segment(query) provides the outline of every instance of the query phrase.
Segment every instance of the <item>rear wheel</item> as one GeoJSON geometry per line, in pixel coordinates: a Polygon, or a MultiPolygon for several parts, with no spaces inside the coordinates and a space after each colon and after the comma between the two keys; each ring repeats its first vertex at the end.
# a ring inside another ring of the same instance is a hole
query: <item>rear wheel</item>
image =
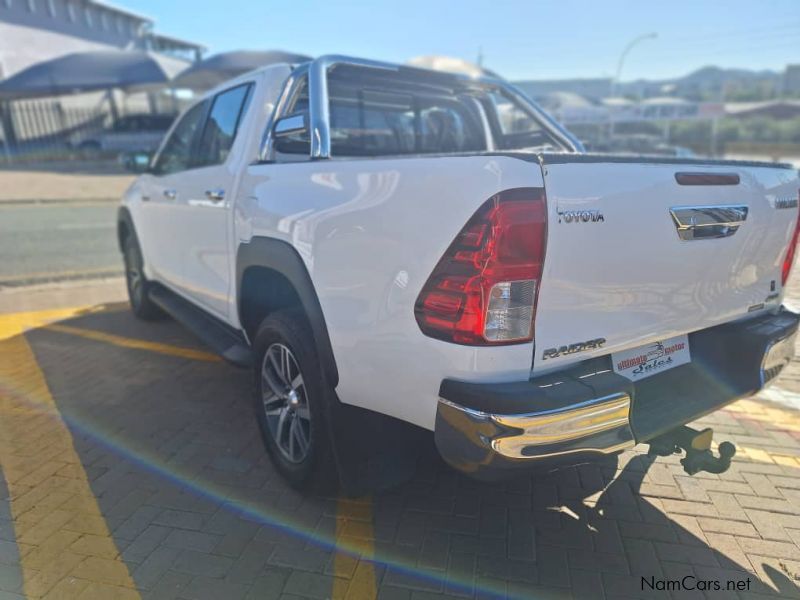
{"type": "Polygon", "coordinates": [[[302,313],[294,310],[282,310],[264,319],[255,337],[254,348],[256,354],[255,375],[255,408],[264,444],[275,467],[293,487],[304,490],[329,491],[337,482],[337,471],[329,435],[327,411],[332,391],[325,381],[316,352],[313,337],[302,313]]]}
{"type": "Polygon", "coordinates": [[[143,261],[140,249],[136,240],[132,235],[128,235],[124,243],[124,249],[123,253],[125,266],[126,283],[130,305],[134,315],[141,319],[148,320],[153,320],[163,316],[161,310],[153,303],[148,294],[150,284],[144,276],[143,261]]]}

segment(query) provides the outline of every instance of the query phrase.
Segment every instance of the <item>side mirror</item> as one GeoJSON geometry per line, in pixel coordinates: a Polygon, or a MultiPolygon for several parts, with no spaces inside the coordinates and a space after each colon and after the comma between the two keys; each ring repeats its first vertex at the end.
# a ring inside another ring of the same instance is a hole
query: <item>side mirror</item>
{"type": "Polygon", "coordinates": [[[149,171],[152,158],[152,153],[141,151],[124,153],[121,157],[122,166],[128,171],[138,174],[144,173],[149,171]]]}
{"type": "Polygon", "coordinates": [[[273,128],[273,132],[276,138],[290,136],[300,134],[308,130],[307,120],[307,116],[304,112],[298,114],[290,115],[277,120],[273,128]]]}

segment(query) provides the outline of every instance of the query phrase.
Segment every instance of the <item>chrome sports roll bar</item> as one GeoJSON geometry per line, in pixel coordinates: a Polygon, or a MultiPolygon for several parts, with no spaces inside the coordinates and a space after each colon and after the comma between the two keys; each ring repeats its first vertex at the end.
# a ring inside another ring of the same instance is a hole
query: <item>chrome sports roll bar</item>
{"type": "Polygon", "coordinates": [[[309,115],[311,139],[311,148],[310,155],[312,159],[326,159],[331,157],[330,127],[328,81],[328,73],[331,68],[344,65],[357,67],[390,71],[399,71],[399,66],[381,62],[335,55],[328,55],[316,59],[309,64],[309,115]]]}
{"type": "MultiPolygon", "coordinates": [[[[279,119],[287,115],[287,109],[303,80],[304,75],[308,75],[310,154],[311,159],[331,159],[331,150],[328,78],[329,71],[336,66],[347,66],[396,72],[402,69],[421,71],[426,69],[338,55],[326,55],[299,66],[293,71],[285,86],[263,138],[260,159],[266,161],[274,159],[274,140],[271,132],[273,124],[279,119]]],[[[532,115],[550,135],[572,152],[585,152],[582,143],[555,120],[535,102],[523,92],[508,82],[501,79],[487,76],[475,77],[460,74],[446,73],[447,76],[473,86],[500,89],[515,100],[529,109],[532,115]]]]}

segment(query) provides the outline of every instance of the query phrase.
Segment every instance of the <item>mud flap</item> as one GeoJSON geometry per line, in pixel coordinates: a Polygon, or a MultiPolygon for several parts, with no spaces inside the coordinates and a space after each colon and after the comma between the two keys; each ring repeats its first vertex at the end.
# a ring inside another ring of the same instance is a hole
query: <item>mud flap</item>
{"type": "Polygon", "coordinates": [[[433,447],[433,439],[431,433],[409,424],[384,415],[342,403],[337,398],[331,405],[329,421],[339,475],[340,490],[347,496],[356,497],[383,491],[407,482],[414,476],[419,458],[428,446],[433,447]]]}

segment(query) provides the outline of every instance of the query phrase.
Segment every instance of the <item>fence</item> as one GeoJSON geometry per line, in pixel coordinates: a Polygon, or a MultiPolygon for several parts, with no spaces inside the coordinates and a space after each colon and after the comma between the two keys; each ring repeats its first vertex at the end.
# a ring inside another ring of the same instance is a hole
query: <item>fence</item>
{"type": "MultiPolygon", "coordinates": [[[[85,153],[81,149],[81,143],[94,138],[103,131],[109,131],[115,123],[115,117],[106,105],[87,107],[65,107],[57,100],[31,100],[0,103],[0,161],[10,163],[45,160],[57,160],[83,158],[85,153]]],[[[128,135],[136,135],[136,131],[129,131],[128,135]]]]}
{"type": "Polygon", "coordinates": [[[5,160],[14,162],[29,159],[58,158],[66,158],[75,153],[76,141],[81,137],[90,135],[110,125],[112,121],[110,113],[98,108],[64,108],[59,101],[16,101],[0,105],[0,142],[5,160]]]}

